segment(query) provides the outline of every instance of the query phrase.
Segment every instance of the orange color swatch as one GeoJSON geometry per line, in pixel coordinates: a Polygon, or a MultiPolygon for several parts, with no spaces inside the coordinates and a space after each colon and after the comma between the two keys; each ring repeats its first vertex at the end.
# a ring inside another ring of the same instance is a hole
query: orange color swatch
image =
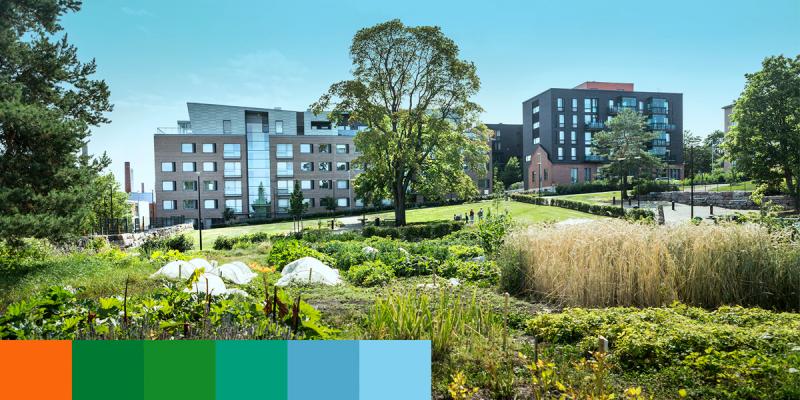
{"type": "Polygon", "coordinates": [[[72,399],[72,341],[4,341],[0,340],[0,387],[2,391],[0,398],[9,399],[44,399],[53,400],[72,399]]]}

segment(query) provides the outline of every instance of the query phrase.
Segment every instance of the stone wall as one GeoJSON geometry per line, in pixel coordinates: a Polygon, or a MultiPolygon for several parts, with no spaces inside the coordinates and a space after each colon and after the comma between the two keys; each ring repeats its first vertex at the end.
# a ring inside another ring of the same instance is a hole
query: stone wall
{"type": "Polygon", "coordinates": [[[147,239],[168,237],[174,235],[193,229],[193,225],[190,223],[152,229],[144,232],[129,233],[110,235],[98,235],[106,238],[111,244],[124,249],[125,248],[137,247],[144,243],[147,239]]]}
{"type": "MultiPolygon", "coordinates": [[[[700,206],[706,206],[711,205],[731,209],[750,210],[760,208],[750,200],[751,192],[742,191],[712,192],[694,191],[694,204],[700,206]]],[[[676,191],[674,192],[653,193],[642,197],[642,200],[657,201],[672,201],[683,204],[690,204],[691,200],[691,193],[686,191],[676,191]]],[[[787,196],[765,196],[764,201],[771,200],[774,204],[790,208],[792,207],[791,199],[787,196]]]]}

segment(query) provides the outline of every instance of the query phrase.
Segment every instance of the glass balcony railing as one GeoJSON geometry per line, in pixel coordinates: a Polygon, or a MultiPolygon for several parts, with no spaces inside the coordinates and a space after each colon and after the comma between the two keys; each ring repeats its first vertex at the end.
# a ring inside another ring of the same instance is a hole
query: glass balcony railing
{"type": "Polygon", "coordinates": [[[605,129],[605,124],[602,122],[597,121],[594,121],[590,122],[586,122],[585,125],[585,129],[588,130],[600,130],[605,129]]]}
{"type": "Polygon", "coordinates": [[[608,160],[606,156],[601,155],[597,155],[591,154],[593,155],[585,155],[584,157],[584,161],[587,162],[605,162],[608,160]]]}
{"type": "Polygon", "coordinates": [[[669,146],[669,141],[668,141],[664,139],[654,139],[653,141],[652,139],[651,145],[654,147],[664,147],[669,146]]]}
{"type": "Polygon", "coordinates": [[[652,114],[668,114],[669,110],[669,108],[668,107],[649,104],[645,108],[647,113],[652,114]]]}
{"type": "Polygon", "coordinates": [[[647,124],[647,128],[651,130],[668,131],[672,131],[676,128],[675,124],[664,123],[654,122],[648,122],[647,124]]]}
{"type": "Polygon", "coordinates": [[[626,109],[637,111],[637,106],[625,105],[618,104],[616,105],[609,106],[609,111],[607,111],[611,114],[616,114],[626,109]]]}

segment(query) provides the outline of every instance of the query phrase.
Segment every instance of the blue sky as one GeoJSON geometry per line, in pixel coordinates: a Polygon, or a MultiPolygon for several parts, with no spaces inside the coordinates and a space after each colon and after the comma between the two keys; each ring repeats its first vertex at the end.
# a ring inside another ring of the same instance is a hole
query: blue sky
{"type": "Polygon", "coordinates": [[[750,1],[538,1],[479,2],[409,1],[394,3],[342,0],[334,2],[292,1],[181,1],[147,0],[141,1],[87,0],[79,13],[67,16],[62,23],[83,59],[97,58],[98,77],[108,81],[115,110],[109,115],[113,123],[94,129],[90,153],[107,152],[113,161],[112,170],[121,181],[123,161],[132,161],[136,189],[144,181],[147,191],[152,189],[154,176],[152,135],[157,127],[175,125],[175,120],[187,118],[186,101],[304,110],[333,82],[348,78],[351,64],[347,53],[353,34],[360,28],[398,17],[408,25],[437,25],[460,46],[462,58],[475,62],[483,87],[475,100],[485,108],[484,123],[521,123],[521,102],[551,87],[572,87],[586,80],[633,82],[639,90],[679,92],[684,94],[684,127],[700,135],[722,128],[722,107],[736,98],[743,88],[745,73],[757,71],[764,56],[780,54],[794,56],[800,53],[800,0],[750,1]]]}

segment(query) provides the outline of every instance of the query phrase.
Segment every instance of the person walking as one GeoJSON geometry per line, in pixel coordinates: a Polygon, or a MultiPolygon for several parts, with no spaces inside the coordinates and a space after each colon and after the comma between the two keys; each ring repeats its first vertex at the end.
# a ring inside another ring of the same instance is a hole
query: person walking
{"type": "Polygon", "coordinates": [[[469,215],[470,217],[470,223],[474,223],[475,214],[473,209],[470,209],[469,215]]]}
{"type": "Polygon", "coordinates": [[[483,217],[484,213],[482,208],[480,208],[478,212],[478,217],[479,221],[481,221],[483,217]]]}

